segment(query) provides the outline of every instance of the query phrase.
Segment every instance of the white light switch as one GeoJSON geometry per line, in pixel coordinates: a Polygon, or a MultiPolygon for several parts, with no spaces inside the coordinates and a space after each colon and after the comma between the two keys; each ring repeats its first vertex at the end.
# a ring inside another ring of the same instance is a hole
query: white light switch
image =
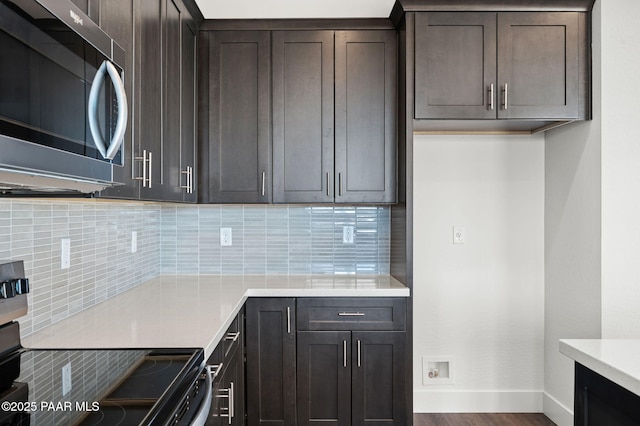
{"type": "Polygon", "coordinates": [[[232,228],[220,228],[220,242],[221,246],[232,246],[232,228]]]}
{"type": "Polygon", "coordinates": [[[465,244],[466,235],[465,231],[465,227],[460,225],[454,225],[453,228],[453,244],[465,244]]]}
{"type": "Polygon", "coordinates": [[[70,267],[70,239],[68,238],[64,238],[62,239],[61,240],[61,269],[69,269],[70,267]]]}
{"type": "Polygon", "coordinates": [[[137,251],[137,233],[136,231],[132,231],[131,236],[131,253],[136,253],[137,251]]]}

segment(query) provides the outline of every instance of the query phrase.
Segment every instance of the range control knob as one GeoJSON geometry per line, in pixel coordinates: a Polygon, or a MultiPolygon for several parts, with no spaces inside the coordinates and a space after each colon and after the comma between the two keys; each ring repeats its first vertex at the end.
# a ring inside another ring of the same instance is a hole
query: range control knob
{"type": "Polygon", "coordinates": [[[13,281],[5,281],[1,283],[0,284],[0,298],[5,299],[7,299],[12,298],[16,296],[15,286],[13,281]]]}
{"type": "Polygon", "coordinates": [[[29,284],[29,280],[26,278],[23,278],[15,280],[15,290],[17,295],[29,293],[30,289],[29,284]]]}

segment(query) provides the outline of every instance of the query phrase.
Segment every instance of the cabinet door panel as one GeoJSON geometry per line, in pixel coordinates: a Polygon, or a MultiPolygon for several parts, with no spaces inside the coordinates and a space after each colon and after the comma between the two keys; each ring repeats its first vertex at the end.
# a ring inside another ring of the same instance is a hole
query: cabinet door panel
{"type": "Polygon", "coordinates": [[[132,137],[136,135],[134,131],[137,127],[138,110],[133,105],[134,94],[133,89],[133,84],[135,72],[134,67],[134,37],[133,33],[134,23],[134,4],[129,0],[121,0],[103,1],[98,3],[94,1],[89,3],[90,9],[99,11],[101,28],[123,48],[126,55],[124,67],[124,82],[127,99],[129,118],[123,144],[124,166],[114,168],[114,179],[125,184],[105,189],[100,193],[101,197],[131,198],[135,199],[139,198],[139,183],[133,179],[134,149],[132,137]]]}
{"type": "Polygon", "coordinates": [[[415,55],[415,119],[495,119],[497,105],[496,68],[496,13],[443,13],[416,13],[415,38],[416,42],[415,55]],[[491,84],[494,84],[494,102],[492,111],[491,84]]]}
{"type": "Polygon", "coordinates": [[[333,31],[274,31],[273,36],[273,122],[274,202],[279,203],[302,202],[333,202],[334,148],[334,138],[333,119],[334,115],[333,76],[334,69],[333,52],[333,31]]]}
{"type": "Polygon", "coordinates": [[[353,352],[352,358],[353,366],[352,425],[406,425],[405,384],[405,332],[352,332],[353,352]]]}
{"type": "Polygon", "coordinates": [[[298,343],[297,361],[298,375],[297,382],[298,402],[298,426],[315,424],[330,425],[350,425],[351,419],[351,333],[346,331],[340,332],[324,331],[326,332],[298,332],[298,343]]]}
{"type": "Polygon", "coordinates": [[[579,114],[579,39],[578,35],[579,13],[499,13],[498,18],[498,74],[501,96],[498,118],[529,118],[533,119],[556,118],[577,119],[579,114]],[[505,95],[505,84],[508,84],[508,93],[505,95]],[[507,96],[507,104],[505,108],[505,96],[507,96]]]}
{"type": "Polygon", "coordinates": [[[181,87],[182,79],[181,70],[182,66],[181,59],[182,12],[181,5],[172,0],[164,0],[164,9],[163,56],[164,68],[162,73],[164,90],[161,157],[157,163],[161,170],[163,187],[161,200],[182,201],[181,176],[180,170],[181,126],[181,87]]]}
{"type": "Polygon", "coordinates": [[[395,202],[397,77],[397,39],[395,31],[338,31],[335,37],[335,116],[336,124],[335,147],[335,169],[337,180],[336,202],[395,202]]]}
{"type": "Polygon", "coordinates": [[[209,132],[209,202],[250,203],[266,203],[270,202],[270,81],[270,37],[267,31],[218,31],[210,33],[209,46],[209,97],[210,101],[209,132]]]}
{"type": "Polygon", "coordinates": [[[182,186],[189,186],[191,183],[191,188],[182,188],[184,201],[195,203],[197,200],[197,168],[195,163],[196,159],[196,139],[195,135],[197,110],[196,99],[196,73],[195,69],[196,59],[196,48],[197,30],[195,24],[192,20],[183,21],[182,32],[182,105],[181,130],[181,153],[180,157],[181,161],[180,171],[186,173],[188,167],[191,167],[191,177],[187,174],[181,173],[180,180],[182,186]]]}
{"type": "MultiPolygon", "coordinates": [[[[151,159],[148,171],[151,182],[140,189],[140,197],[144,199],[160,199],[162,192],[161,184],[162,178],[160,164],[162,160],[162,116],[163,98],[162,71],[163,67],[162,58],[162,1],[144,1],[137,3],[136,51],[140,53],[136,55],[136,84],[138,88],[135,93],[136,99],[134,107],[138,109],[139,115],[139,125],[134,136],[135,146],[134,152],[137,157],[143,157],[143,150],[146,150],[151,159]]],[[[143,162],[135,161],[135,172],[138,177],[143,176],[143,162]]]]}
{"type": "Polygon", "coordinates": [[[247,352],[246,356],[247,376],[247,419],[249,425],[295,425],[296,407],[296,358],[295,299],[252,298],[246,302],[246,338],[247,352]]]}

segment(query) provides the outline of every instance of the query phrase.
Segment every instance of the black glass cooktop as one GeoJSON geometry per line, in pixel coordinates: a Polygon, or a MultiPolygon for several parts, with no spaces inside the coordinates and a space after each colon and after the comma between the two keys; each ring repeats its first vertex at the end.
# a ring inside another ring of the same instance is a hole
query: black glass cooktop
{"type": "Polygon", "coordinates": [[[177,402],[198,373],[203,359],[203,349],[126,349],[120,350],[103,349],[99,350],[20,350],[2,358],[0,365],[0,425],[121,425],[162,424],[175,408],[177,402]]]}

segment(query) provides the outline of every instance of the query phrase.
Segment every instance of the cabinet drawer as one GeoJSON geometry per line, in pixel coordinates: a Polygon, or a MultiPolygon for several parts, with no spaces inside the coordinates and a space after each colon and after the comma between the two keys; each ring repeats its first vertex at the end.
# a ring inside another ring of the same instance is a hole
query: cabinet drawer
{"type": "Polygon", "coordinates": [[[406,324],[406,303],[404,298],[299,298],[297,304],[297,324],[298,330],[312,331],[319,330],[363,330],[368,331],[405,330],[406,324]]]}
{"type": "Polygon", "coordinates": [[[241,320],[242,316],[242,312],[240,312],[234,319],[231,324],[226,331],[221,343],[223,350],[223,357],[226,359],[232,355],[238,347],[242,345],[242,322],[241,320]]]}

